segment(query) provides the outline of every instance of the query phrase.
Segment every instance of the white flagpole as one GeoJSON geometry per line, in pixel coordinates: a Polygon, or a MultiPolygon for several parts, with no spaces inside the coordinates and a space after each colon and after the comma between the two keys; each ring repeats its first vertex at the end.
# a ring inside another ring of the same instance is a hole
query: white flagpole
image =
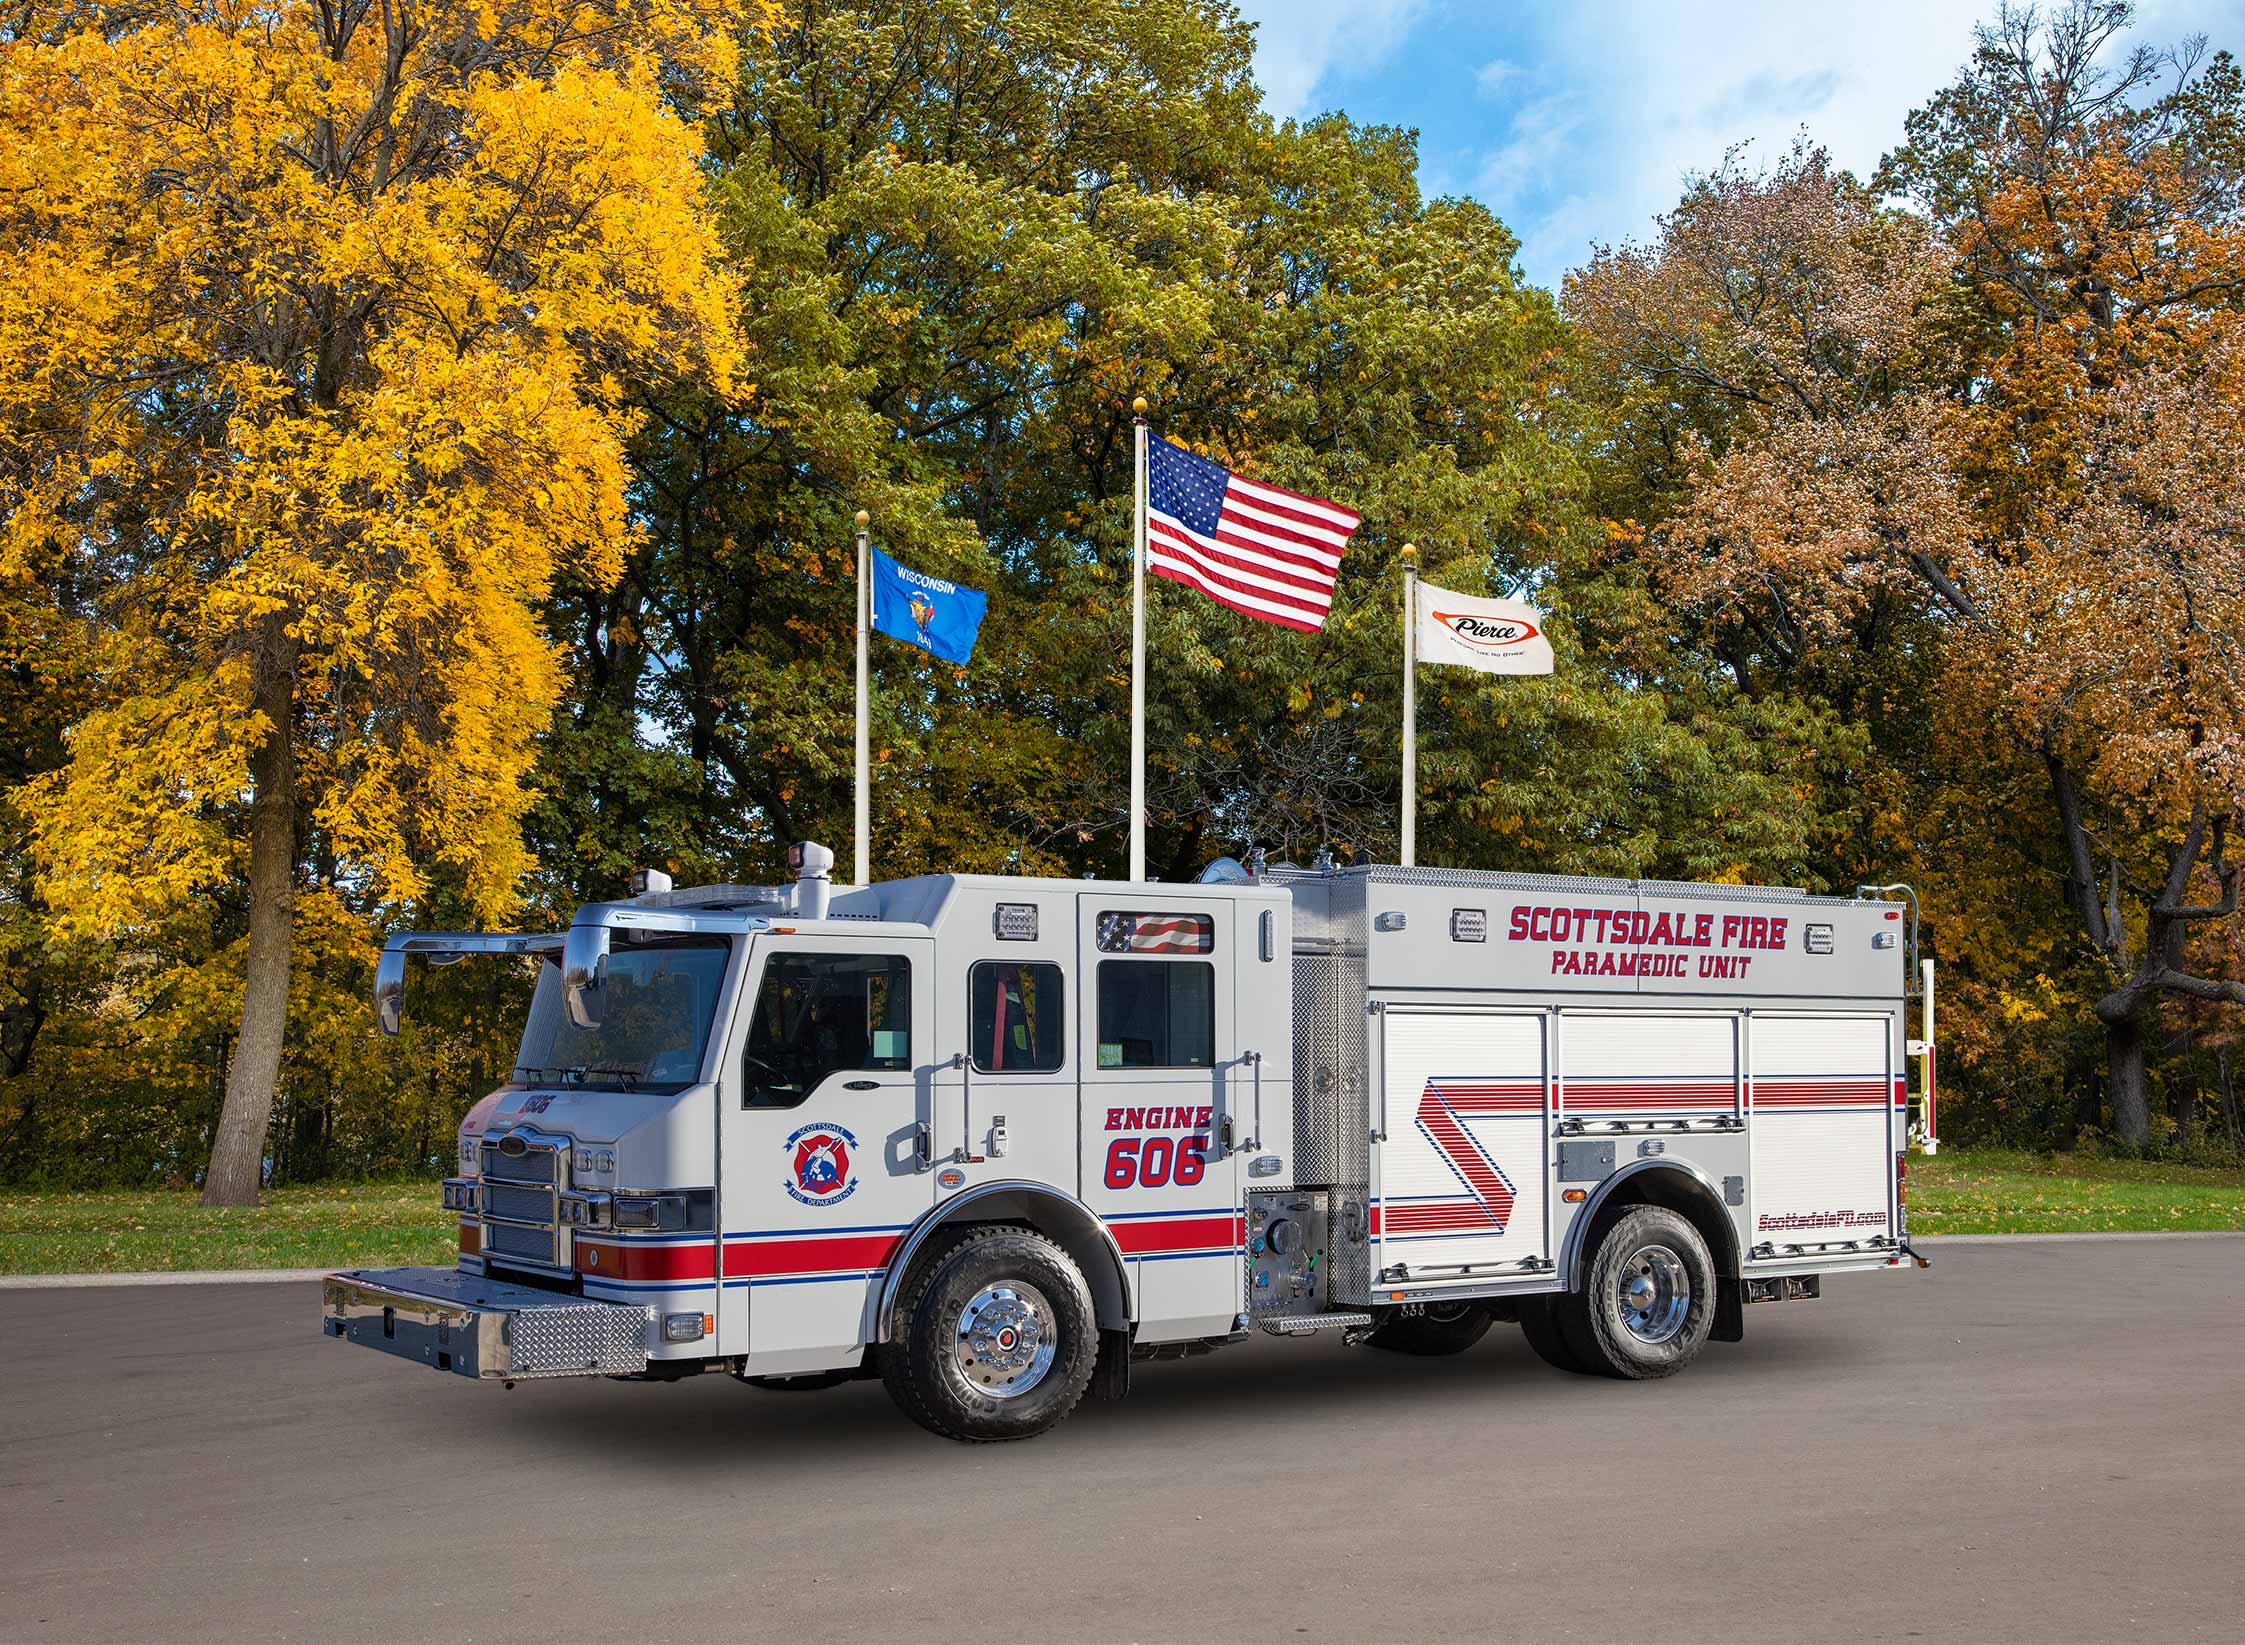
{"type": "Polygon", "coordinates": [[[1404,646],[1401,829],[1401,866],[1415,866],[1416,768],[1416,738],[1415,731],[1417,640],[1416,583],[1416,546],[1406,543],[1402,548],[1404,596],[1403,601],[1404,646]]]}
{"type": "Polygon", "coordinates": [[[854,764],[854,884],[862,886],[870,885],[869,792],[869,679],[870,567],[868,513],[861,509],[855,514],[856,580],[855,733],[854,764]]]}
{"type": "Polygon", "coordinates": [[[1148,451],[1147,402],[1142,396],[1133,400],[1135,441],[1134,522],[1132,577],[1132,626],[1129,880],[1145,880],[1145,701],[1144,686],[1146,637],[1145,606],[1148,488],[1148,451]]]}

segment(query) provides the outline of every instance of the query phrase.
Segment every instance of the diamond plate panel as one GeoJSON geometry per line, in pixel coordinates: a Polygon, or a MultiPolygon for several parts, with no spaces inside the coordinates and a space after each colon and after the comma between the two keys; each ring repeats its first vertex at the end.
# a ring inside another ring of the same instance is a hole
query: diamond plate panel
{"type": "Polygon", "coordinates": [[[506,1341],[510,1359],[510,1374],[520,1378],[636,1372],[645,1369],[653,1310],[601,1304],[525,1308],[506,1317],[506,1341]]]}
{"type": "Polygon", "coordinates": [[[1368,1240],[1370,1096],[1367,955],[1369,924],[1366,869],[1326,874],[1275,870],[1268,878],[1295,887],[1294,975],[1296,1183],[1328,1188],[1330,1292],[1333,1303],[1362,1303],[1369,1299],[1370,1245],[1368,1240]]]}

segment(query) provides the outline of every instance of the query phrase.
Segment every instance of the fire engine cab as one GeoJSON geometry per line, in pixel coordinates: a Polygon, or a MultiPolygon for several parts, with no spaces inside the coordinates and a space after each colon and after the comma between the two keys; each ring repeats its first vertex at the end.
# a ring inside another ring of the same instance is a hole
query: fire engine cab
{"type": "Polygon", "coordinates": [[[1021,1438],[1052,1427],[1086,1395],[1121,1397],[1135,1361],[1326,1330],[1406,1354],[1456,1353],[1505,1320],[1563,1369],[1641,1380],[1680,1371],[1710,1339],[1739,1340],[1747,1304],[1818,1296],[1821,1275],[1904,1264],[1904,1009],[1914,926],[1902,903],[1770,889],[1367,866],[1216,865],[1194,885],[939,875],[837,888],[824,847],[793,848],[792,884],[681,889],[642,873],[629,900],[583,906],[565,935],[400,933],[388,942],[375,985],[379,1024],[396,1032],[410,961],[528,955],[539,973],[513,1077],[466,1116],[444,1202],[460,1214],[457,1268],[338,1272],[324,1282],[328,1334],[486,1382],[593,1374],[659,1382],[714,1370],[775,1390],[879,1376],[910,1417],[957,1440],[1021,1438]]]}

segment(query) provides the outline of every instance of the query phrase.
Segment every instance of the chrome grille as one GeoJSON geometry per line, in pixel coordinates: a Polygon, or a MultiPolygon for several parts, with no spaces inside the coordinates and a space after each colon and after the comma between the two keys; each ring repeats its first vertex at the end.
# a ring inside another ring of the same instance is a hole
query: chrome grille
{"type": "Polygon", "coordinates": [[[550,1226],[556,1222],[554,1192],[549,1188],[498,1182],[492,1182],[485,1185],[485,1215],[491,1218],[550,1226]]]}
{"type": "Polygon", "coordinates": [[[502,1151],[497,1142],[487,1140],[482,1147],[481,1174],[486,1181],[505,1181],[559,1185],[559,1154],[553,1147],[533,1144],[522,1154],[511,1157],[502,1151]]]}
{"type": "Polygon", "coordinates": [[[555,1262],[555,1230],[544,1227],[526,1227],[500,1223],[486,1223],[484,1234],[484,1247],[487,1254],[528,1260],[551,1265],[555,1262]]]}

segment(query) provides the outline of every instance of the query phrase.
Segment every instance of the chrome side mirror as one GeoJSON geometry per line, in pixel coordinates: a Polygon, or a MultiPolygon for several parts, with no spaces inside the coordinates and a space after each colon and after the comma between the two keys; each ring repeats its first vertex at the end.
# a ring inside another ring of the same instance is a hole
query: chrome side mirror
{"type": "Polygon", "coordinates": [[[600,1025],[604,1001],[602,995],[610,944],[610,932],[605,925],[572,925],[564,941],[561,970],[564,1004],[573,1027],[587,1031],[600,1025]]]}
{"type": "Polygon", "coordinates": [[[374,1013],[379,1032],[386,1037],[396,1037],[401,1027],[407,955],[401,947],[386,946],[379,958],[373,994],[374,1013]]]}

